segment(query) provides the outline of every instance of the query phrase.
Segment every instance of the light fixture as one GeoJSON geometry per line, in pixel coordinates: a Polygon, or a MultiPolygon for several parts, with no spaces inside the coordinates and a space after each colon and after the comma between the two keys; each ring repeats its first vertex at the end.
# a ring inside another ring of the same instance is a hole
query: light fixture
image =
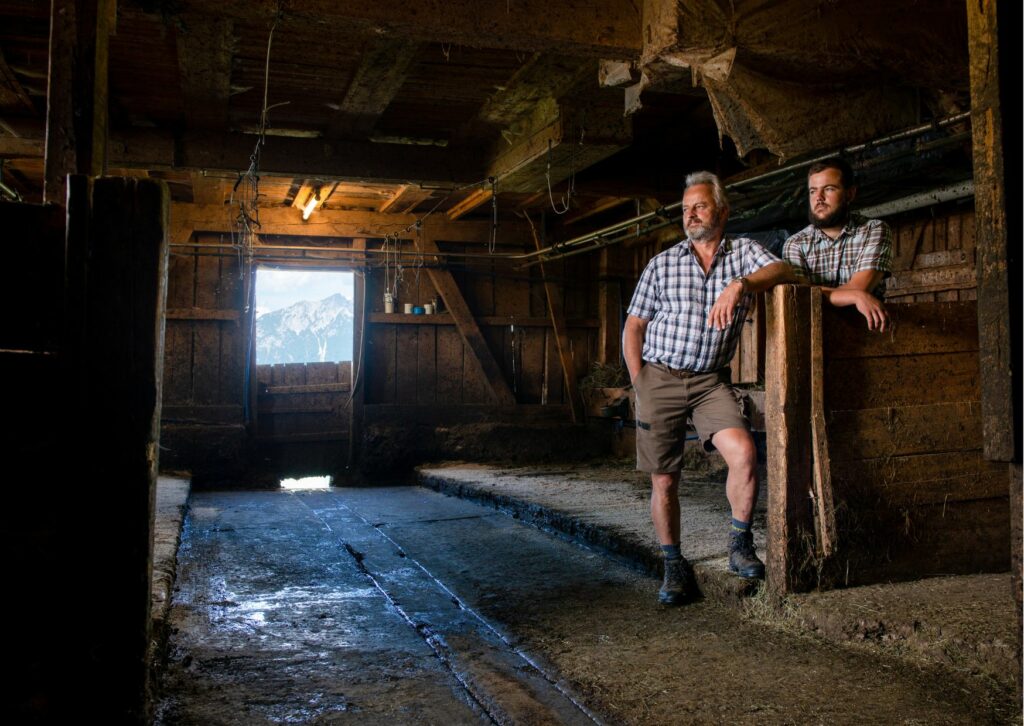
{"type": "Polygon", "coordinates": [[[319,187],[310,193],[310,194],[305,204],[302,209],[302,216],[303,220],[308,220],[312,213],[321,203],[321,188],[319,187]]]}

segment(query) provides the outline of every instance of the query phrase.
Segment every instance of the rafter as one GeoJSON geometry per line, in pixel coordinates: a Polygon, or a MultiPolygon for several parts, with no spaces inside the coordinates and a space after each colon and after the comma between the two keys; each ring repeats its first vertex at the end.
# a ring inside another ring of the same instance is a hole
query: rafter
{"type": "MultiPolygon", "coordinates": [[[[545,51],[604,58],[637,58],[641,48],[639,4],[632,0],[565,0],[561,2],[546,0],[517,0],[513,2],[478,2],[474,0],[424,0],[416,4],[414,12],[397,12],[394,5],[376,0],[356,0],[340,3],[329,0],[308,0],[290,4],[283,14],[286,19],[319,24],[343,24],[347,27],[407,40],[478,46],[485,38],[487,47],[530,52],[545,51]]],[[[188,0],[186,6],[188,11],[249,21],[274,19],[282,9],[279,0],[223,0],[217,4],[188,0]]]]}
{"type": "MultiPolygon", "coordinates": [[[[301,210],[293,207],[268,207],[260,210],[258,232],[263,235],[323,237],[358,237],[381,238],[386,235],[404,233],[409,240],[417,236],[411,231],[418,217],[411,214],[387,214],[320,209],[306,221],[302,221],[301,210]]],[[[174,204],[171,208],[172,244],[186,243],[194,231],[229,233],[234,228],[235,208],[222,204],[174,204]]],[[[433,239],[454,242],[484,243],[491,230],[491,221],[450,221],[435,215],[425,221],[424,225],[433,239]]],[[[509,240],[521,237],[525,239],[526,231],[522,223],[510,219],[502,224],[503,235],[509,240]]]]}

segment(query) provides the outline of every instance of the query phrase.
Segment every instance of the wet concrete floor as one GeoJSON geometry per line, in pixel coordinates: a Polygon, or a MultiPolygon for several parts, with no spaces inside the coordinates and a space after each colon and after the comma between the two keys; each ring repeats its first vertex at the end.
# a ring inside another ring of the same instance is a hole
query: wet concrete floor
{"type": "Polygon", "coordinates": [[[723,723],[1019,723],[1016,701],[1008,694],[942,670],[909,666],[745,621],[737,611],[703,602],[669,610],[656,605],[657,582],[605,557],[484,507],[415,487],[302,491],[194,493],[180,551],[167,664],[162,675],[158,724],[355,723],[723,723]]]}

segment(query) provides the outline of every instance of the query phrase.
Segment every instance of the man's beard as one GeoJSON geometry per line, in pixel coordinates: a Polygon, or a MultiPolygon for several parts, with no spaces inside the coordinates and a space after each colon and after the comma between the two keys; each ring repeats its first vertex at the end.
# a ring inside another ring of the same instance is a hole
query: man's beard
{"type": "Polygon", "coordinates": [[[692,242],[703,242],[714,241],[720,236],[719,231],[719,224],[717,220],[707,225],[701,224],[692,227],[688,226],[686,232],[688,240],[692,242]]]}
{"type": "Polygon", "coordinates": [[[849,202],[845,202],[824,218],[819,218],[815,216],[813,207],[809,207],[808,218],[810,223],[816,227],[825,229],[845,226],[850,216],[850,207],[849,202]]]}

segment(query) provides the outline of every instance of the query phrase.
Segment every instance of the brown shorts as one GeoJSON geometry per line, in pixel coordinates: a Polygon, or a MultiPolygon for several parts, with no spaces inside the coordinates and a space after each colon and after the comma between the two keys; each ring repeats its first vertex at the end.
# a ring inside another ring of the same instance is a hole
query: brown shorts
{"type": "Polygon", "coordinates": [[[706,450],[714,450],[711,439],[716,432],[729,428],[750,429],[742,400],[730,384],[730,370],[726,369],[710,373],[695,373],[673,372],[659,364],[646,363],[633,381],[636,397],[636,418],[637,470],[653,473],[673,473],[681,470],[686,432],[687,417],[691,418],[698,435],[706,450]]]}

